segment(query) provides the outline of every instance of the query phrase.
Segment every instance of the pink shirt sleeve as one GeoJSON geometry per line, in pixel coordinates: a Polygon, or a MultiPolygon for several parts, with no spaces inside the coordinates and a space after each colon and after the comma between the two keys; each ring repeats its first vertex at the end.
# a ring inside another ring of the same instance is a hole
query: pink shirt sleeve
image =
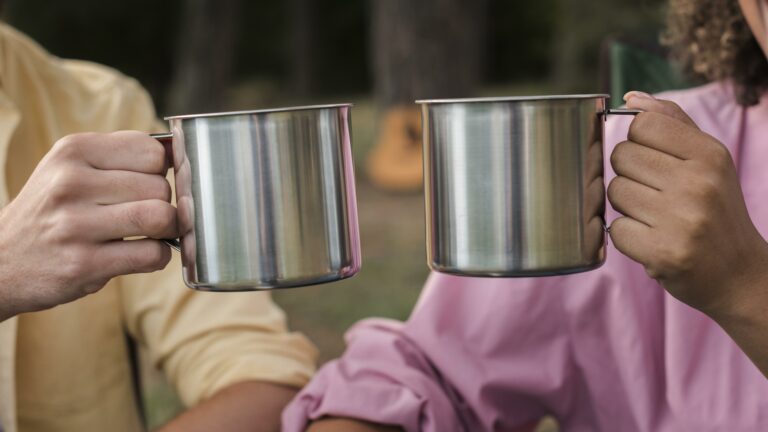
{"type": "Polygon", "coordinates": [[[568,410],[574,401],[573,383],[579,380],[579,371],[574,363],[562,303],[546,285],[555,286],[561,278],[517,280],[511,287],[507,280],[481,280],[433,274],[429,279],[421,298],[410,320],[404,324],[388,320],[367,320],[357,324],[347,334],[348,349],[341,358],[326,365],[283,414],[284,428],[288,431],[303,431],[308,420],[328,416],[350,417],[381,423],[398,425],[409,431],[433,431],[490,430],[502,425],[508,430],[531,431],[545,412],[568,410]]]}

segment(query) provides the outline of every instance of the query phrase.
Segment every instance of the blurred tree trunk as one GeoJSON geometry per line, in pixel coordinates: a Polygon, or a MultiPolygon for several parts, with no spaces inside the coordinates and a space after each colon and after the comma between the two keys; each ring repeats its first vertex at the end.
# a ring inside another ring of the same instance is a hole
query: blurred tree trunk
{"type": "Polygon", "coordinates": [[[374,85],[378,104],[383,110],[380,120],[377,142],[367,158],[367,172],[370,179],[376,186],[393,191],[418,191],[422,186],[421,116],[419,108],[413,104],[415,99],[465,97],[472,95],[481,80],[488,0],[372,0],[372,41],[373,45],[374,85]]]}
{"type": "Polygon", "coordinates": [[[306,98],[312,95],[316,89],[314,77],[316,72],[315,59],[317,28],[317,21],[316,16],[317,8],[320,3],[314,0],[290,0],[289,9],[291,24],[290,45],[290,59],[292,90],[295,97],[306,98]]]}
{"type": "MultiPolygon", "coordinates": [[[[558,91],[563,93],[571,91],[578,87],[585,77],[581,73],[583,69],[580,64],[585,37],[582,28],[583,14],[585,10],[592,10],[594,5],[585,5],[585,0],[559,0],[558,8],[555,22],[552,67],[554,82],[558,91]]],[[[603,14],[597,14],[603,19],[603,14]]]]}
{"type": "Polygon", "coordinates": [[[183,5],[174,74],[169,99],[169,106],[173,114],[206,112],[221,110],[226,103],[227,88],[230,82],[233,66],[234,44],[237,31],[241,0],[185,0],[183,5]]]}
{"type": "Polygon", "coordinates": [[[471,95],[481,78],[486,21],[487,0],[372,0],[373,55],[375,90],[380,104],[384,106],[407,104],[418,98],[460,97],[471,95]]]}

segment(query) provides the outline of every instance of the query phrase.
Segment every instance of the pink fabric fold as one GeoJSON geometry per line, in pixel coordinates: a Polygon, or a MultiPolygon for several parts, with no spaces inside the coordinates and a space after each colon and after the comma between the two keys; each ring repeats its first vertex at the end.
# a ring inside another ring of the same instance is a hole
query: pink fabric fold
{"type": "MultiPolygon", "coordinates": [[[[597,271],[561,277],[518,279],[480,279],[431,274],[410,319],[404,323],[379,319],[364,320],[347,333],[348,349],[340,359],[328,363],[283,413],[285,431],[303,431],[309,421],[325,416],[342,416],[401,426],[408,431],[530,431],[546,413],[556,417],[565,431],[768,431],[768,381],[714,322],[671,297],[637,265],[609,245],[607,263],[597,271]]],[[[678,102],[701,127],[730,148],[738,167],[751,216],[761,233],[768,237],[768,98],[746,111],[735,103],[729,85],[717,83],[695,89],[658,95],[678,102]]],[[[631,117],[610,118],[606,132],[606,162],[614,145],[625,139],[631,117]]],[[[606,166],[606,184],[615,174],[606,166]]],[[[619,215],[609,208],[609,221],[619,215]]]]}

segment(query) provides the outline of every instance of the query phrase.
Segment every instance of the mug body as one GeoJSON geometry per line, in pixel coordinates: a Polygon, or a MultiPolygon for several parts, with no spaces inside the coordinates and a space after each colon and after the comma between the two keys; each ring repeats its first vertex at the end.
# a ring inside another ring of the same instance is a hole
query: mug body
{"type": "Polygon", "coordinates": [[[422,104],[427,242],[428,264],[434,271],[469,276],[507,277],[542,276],[579,272],[597,268],[605,261],[605,188],[603,178],[603,142],[606,95],[558,96],[417,101],[422,104]]]}
{"type": "Polygon", "coordinates": [[[214,291],[241,291],[303,286],[333,281],[353,276],[360,268],[361,260],[350,134],[350,105],[326,105],[285,109],[174,117],[168,118],[173,134],[172,142],[184,278],[187,285],[196,289],[214,291]]]}

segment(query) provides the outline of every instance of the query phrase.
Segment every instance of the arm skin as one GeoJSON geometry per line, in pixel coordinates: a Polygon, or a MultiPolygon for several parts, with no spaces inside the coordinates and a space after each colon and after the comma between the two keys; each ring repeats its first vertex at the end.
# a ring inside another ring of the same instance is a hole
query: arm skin
{"type": "Polygon", "coordinates": [[[739,346],[767,378],[768,375],[768,259],[763,259],[761,264],[754,271],[740,279],[736,284],[745,286],[735,286],[730,290],[745,292],[754,292],[756,287],[760,288],[755,293],[740,303],[727,310],[708,313],[708,315],[718,323],[739,346]]]}
{"type": "Polygon", "coordinates": [[[325,418],[311,424],[307,430],[307,432],[335,432],[339,431],[346,432],[399,432],[404,430],[398,427],[392,426],[379,425],[358,420],[339,418],[325,418]]]}
{"type": "Polygon", "coordinates": [[[231,385],[218,392],[211,398],[188,410],[161,428],[159,432],[188,432],[219,431],[238,432],[242,431],[257,432],[280,432],[280,417],[283,409],[297,393],[299,389],[260,381],[249,381],[231,385]]]}
{"type": "Polygon", "coordinates": [[[701,131],[680,107],[669,101],[660,100],[642,92],[630,92],[625,98],[628,107],[645,111],[632,121],[627,141],[618,144],[611,155],[611,162],[617,175],[608,188],[608,197],[614,208],[624,215],[612,223],[610,235],[618,250],[643,265],[650,276],[658,280],[671,295],[706,314],[723,328],[768,378],[768,244],[751,221],[741,190],[739,177],[728,150],[714,138],[701,131]]]}

